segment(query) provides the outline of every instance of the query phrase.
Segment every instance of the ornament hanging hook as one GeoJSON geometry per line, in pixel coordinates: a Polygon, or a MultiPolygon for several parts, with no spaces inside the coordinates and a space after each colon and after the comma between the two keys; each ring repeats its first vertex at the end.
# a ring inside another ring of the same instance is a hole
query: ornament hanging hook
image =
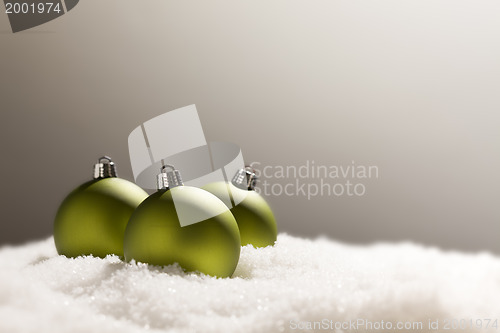
{"type": "Polygon", "coordinates": [[[163,166],[162,164],[161,170],[160,168],[161,173],[165,173],[165,169],[168,168],[172,169],[171,170],[171,171],[175,171],[176,170],[174,166],[170,164],[164,164],[163,166]]]}
{"type": "Polygon", "coordinates": [[[248,165],[245,165],[245,170],[248,171],[252,172],[254,175],[256,170],[252,167],[252,164],[254,163],[252,163],[248,165]]]}
{"type": "Polygon", "coordinates": [[[106,155],[103,156],[98,159],[98,163],[102,163],[103,160],[105,160],[108,162],[106,163],[111,163],[113,162],[111,157],[110,157],[106,155]]]}

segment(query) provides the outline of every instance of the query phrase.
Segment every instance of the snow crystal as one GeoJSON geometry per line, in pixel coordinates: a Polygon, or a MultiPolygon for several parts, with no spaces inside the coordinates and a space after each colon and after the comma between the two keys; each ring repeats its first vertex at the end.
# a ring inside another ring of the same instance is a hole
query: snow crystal
{"type": "MultiPolygon", "coordinates": [[[[448,252],[408,243],[355,246],[342,244],[325,239],[308,240],[280,234],[276,246],[258,249],[247,246],[242,249],[240,261],[233,278],[220,279],[193,273],[185,273],[176,265],[160,268],[138,263],[125,263],[115,256],[105,258],[83,257],[72,259],[57,255],[52,238],[20,247],[5,247],[0,250],[0,332],[12,333],[21,332],[121,333],[138,332],[288,332],[307,323],[329,320],[340,322],[352,320],[421,322],[425,325],[420,332],[436,332],[427,328],[428,321],[438,319],[500,319],[500,259],[487,253],[471,254],[448,252]]],[[[469,329],[461,332],[479,332],[498,331],[494,329],[469,329]]]]}

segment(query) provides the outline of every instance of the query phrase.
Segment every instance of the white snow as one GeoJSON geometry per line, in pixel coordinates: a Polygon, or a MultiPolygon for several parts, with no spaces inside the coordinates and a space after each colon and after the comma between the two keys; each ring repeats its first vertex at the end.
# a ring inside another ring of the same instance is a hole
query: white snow
{"type": "MultiPolygon", "coordinates": [[[[299,331],[293,328],[324,319],[340,322],[361,319],[374,322],[422,321],[422,330],[398,330],[402,332],[438,332],[427,328],[429,319],[440,319],[442,326],[445,319],[500,319],[500,258],[486,253],[474,254],[447,252],[408,243],[361,246],[344,245],[326,239],[308,240],[281,234],[275,247],[256,249],[247,246],[242,249],[241,260],[232,279],[218,279],[191,273],[185,274],[177,265],[164,268],[150,267],[144,264],[126,264],[113,255],[103,259],[88,257],[72,259],[57,255],[52,238],[20,247],[4,247],[0,252],[0,333],[31,332],[83,332],[121,332],[278,332],[299,331]]],[[[481,329],[477,328],[454,330],[461,332],[499,332],[495,328],[481,329]]]]}

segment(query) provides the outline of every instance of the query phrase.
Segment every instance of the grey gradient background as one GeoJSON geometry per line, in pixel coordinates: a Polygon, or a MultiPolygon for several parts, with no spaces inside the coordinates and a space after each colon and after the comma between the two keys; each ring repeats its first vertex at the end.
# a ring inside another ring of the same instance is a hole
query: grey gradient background
{"type": "Polygon", "coordinates": [[[317,164],[336,165],[355,163],[378,165],[381,178],[367,182],[367,194],[361,198],[320,197],[309,201],[301,197],[268,197],[278,219],[280,231],[311,237],[322,235],[348,242],[361,242],[410,240],[454,249],[500,251],[500,1],[386,0],[382,1],[230,0],[206,1],[181,0],[86,0],[62,17],[37,28],[12,35],[6,14],[0,14],[0,77],[2,208],[0,244],[14,244],[51,235],[53,218],[59,204],[68,192],[91,176],[92,165],[100,154],[110,154],[118,164],[120,176],[132,180],[126,137],[138,124],[169,110],[195,103],[198,108],[207,139],[235,142],[241,146],[247,160],[269,165],[300,165],[311,159],[317,164]]]}

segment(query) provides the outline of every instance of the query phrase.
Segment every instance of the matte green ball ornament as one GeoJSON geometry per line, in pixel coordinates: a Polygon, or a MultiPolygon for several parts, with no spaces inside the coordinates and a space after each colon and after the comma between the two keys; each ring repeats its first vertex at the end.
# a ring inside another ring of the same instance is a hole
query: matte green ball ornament
{"type": "Polygon", "coordinates": [[[255,247],[265,247],[270,245],[274,245],[277,239],[277,224],[273,213],[270,207],[263,197],[254,190],[256,184],[257,178],[254,171],[251,168],[247,167],[238,172],[233,179],[231,183],[219,182],[208,184],[202,188],[222,199],[227,196],[229,190],[233,199],[239,197],[243,198],[242,201],[233,206],[231,210],[237,222],[240,231],[241,243],[242,246],[251,244],[255,247]]]}
{"type": "Polygon", "coordinates": [[[177,263],[184,269],[188,271],[198,271],[205,274],[218,277],[231,277],[236,268],[240,254],[240,236],[237,224],[232,214],[224,203],[211,193],[198,188],[183,185],[179,173],[172,166],[164,166],[161,173],[158,177],[158,191],[147,198],[137,209],[131,217],[125,233],[124,246],[124,254],[126,262],[133,260],[153,265],[164,266],[177,263]],[[165,171],[169,167],[173,170],[165,171]]]}
{"type": "Polygon", "coordinates": [[[131,215],[137,207],[149,194],[133,183],[123,179],[117,178],[116,169],[114,164],[109,157],[102,157],[94,167],[94,179],[78,187],[67,196],[59,208],[54,223],[54,241],[59,254],[69,257],[75,257],[85,255],[91,255],[103,258],[109,254],[114,254],[123,257],[123,239],[126,226],[131,215]]]}

